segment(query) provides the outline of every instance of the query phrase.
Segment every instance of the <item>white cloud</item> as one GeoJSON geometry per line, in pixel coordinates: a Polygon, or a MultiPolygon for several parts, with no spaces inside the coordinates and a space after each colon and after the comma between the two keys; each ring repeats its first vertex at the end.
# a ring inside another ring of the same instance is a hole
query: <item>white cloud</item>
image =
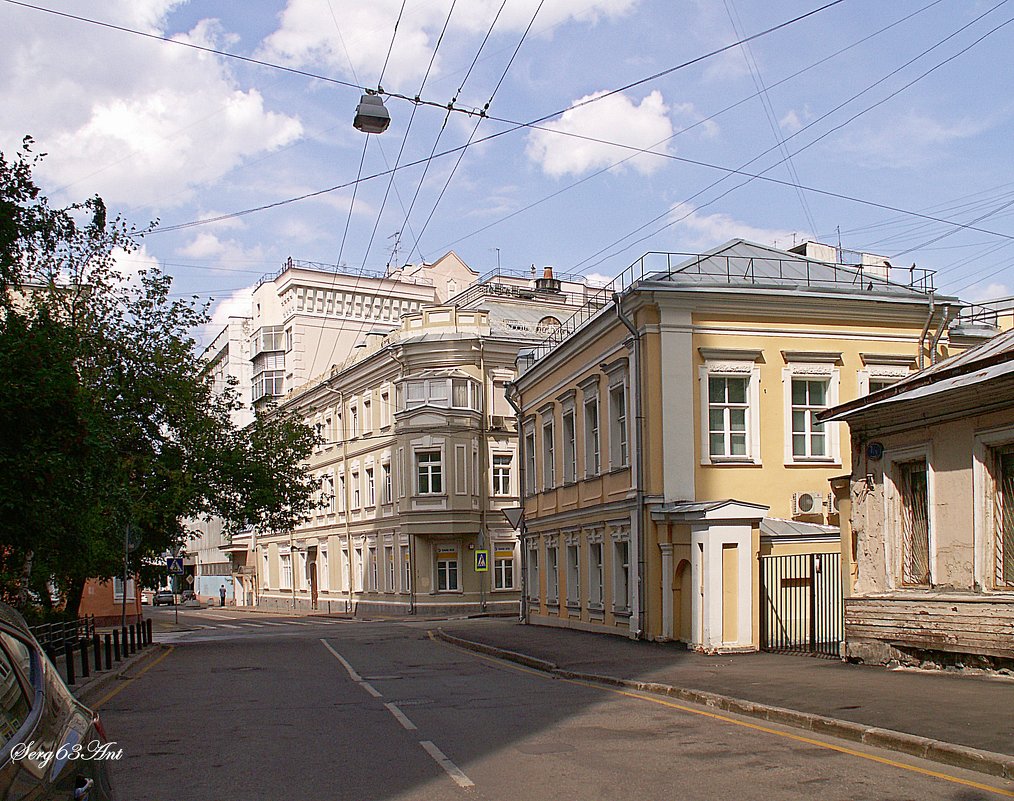
{"type": "MultiPolygon", "coordinates": [[[[377,84],[401,5],[401,0],[376,0],[343,4],[339,13],[332,13],[338,6],[314,0],[290,0],[282,14],[279,28],[265,40],[262,55],[266,58],[299,67],[327,67],[358,82],[373,86],[377,84]]],[[[451,0],[416,0],[406,6],[384,76],[385,88],[400,91],[415,91],[428,66],[441,30],[448,18],[451,0]]],[[[545,31],[570,20],[592,24],[604,18],[621,16],[632,10],[641,0],[556,0],[540,10],[534,31],[545,31]]],[[[448,32],[435,60],[431,77],[440,76],[443,62],[442,51],[460,39],[459,33],[476,34],[487,30],[501,4],[498,0],[458,0],[450,17],[448,32]]],[[[512,0],[497,21],[494,35],[514,34],[526,28],[539,4],[539,0],[512,0]]]]}
{"type": "Polygon", "coordinates": [[[142,245],[129,254],[121,248],[117,248],[112,251],[113,265],[116,270],[127,279],[132,279],[142,270],[151,270],[159,266],[159,262],[156,257],[147,252],[146,246],[142,245]]]}
{"type": "Polygon", "coordinates": [[[804,127],[805,123],[802,119],[810,117],[805,110],[802,114],[791,108],[779,121],[780,128],[790,134],[794,134],[804,127]]]}
{"type": "Polygon", "coordinates": [[[760,244],[772,245],[777,242],[783,245],[795,237],[797,241],[806,238],[802,234],[782,229],[773,229],[759,228],[737,220],[725,213],[701,214],[690,204],[680,203],[673,207],[667,219],[685,232],[682,240],[689,249],[709,249],[732,239],[740,238],[760,244]]]}
{"type": "Polygon", "coordinates": [[[262,265],[265,261],[263,250],[259,245],[253,248],[247,248],[240,241],[233,239],[224,239],[211,231],[203,230],[198,233],[178,251],[181,256],[214,264],[223,271],[238,268],[247,269],[251,265],[262,265]]]}
{"type": "MultiPolygon", "coordinates": [[[[527,155],[548,174],[555,177],[571,174],[578,175],[597,168],[608,166],[630,155],[631,151],[604,142],[608,141],[639,148],[649,148],[674,134],[668,108],[660,92],[654,91],[637,104],[622,94],[614,94],[597,101],[566,112],[557,120],[543,124],[542,129],[533,131],[528,138],[527,155]],[[590,141],[560,134],[577,134],[604,141],[590,141]]],[[[632,167],[642,174],[649,174],[663,165],[664,157],[638,154],[617,168],[632,167]]],[[[578,99],[574,104],[582,103],[605,94],[601,92],[578,99]]],[[[668,143],[654,149],[660,153],[669,153],[668,143]]]]}
{"type": "Polygon", "coordinates": [[[613,277],[604,274],[592,272],[594,273],[589,273],[584,276],[589,286],[594,287],[603,287],[610,283],[613,279],[613,277]]]}
{"type": "Polygon", "coordinates": [[[971,302],[975,303],[994,300],[1010,297],[1014,294],[1014,290],[1002,283],[991,283],[982,287],[978,285],[970,289],[965,299],[971,302]]]}
{"type": "Polygon", "coordinates": [[[210,326],[213,330],[224,326],[232,316],[247,317],[252,316],[252,296],[255,284],[232,292],[215,303],[212,313],[210,326]]]}
{"type": "Polygon", "coordinates": [[[901,115],[884,117],[881,122],[863,129],[853,130],[843,141],[843,146],[864,166],[878,168],[884,167],[907,168],[922,166],[933,162],[949,151],[948,146],[957,141],[974,137],[989,129],[993,123],[988,117],[974,119],[968,118],[951,121],[936,119],[917,111],[910,111],[901,115]]]}
{"type": "MultiPolygon", "coordinates": [[[[111,204],[170,206],[191,199],[195,186],[214,181],[248,157],[282,147],[302,136],[301,123],[294,117],[268,110],[259,91],[242,89],[222,62],[214,56],[113,31],[107,31],[23,9],[9,12],[19,17],[0,32],[0,69],[10,78],[0,86],[0,106],[20,111],[0,119],[0,148],[8,149],[29,133],[49,155],[38,172],[48,182],[77,190],[72,195],[99,193],[111,204]],[[46,92],[38,91],[45,70],[46,92]]],[[[109,0],[75,4],[73,11],[162,36],[166,17],[179,0],[109,0]]],[[[228,39],[216,22],[205,20],[177,39],[213,47],[228,39]]]]}

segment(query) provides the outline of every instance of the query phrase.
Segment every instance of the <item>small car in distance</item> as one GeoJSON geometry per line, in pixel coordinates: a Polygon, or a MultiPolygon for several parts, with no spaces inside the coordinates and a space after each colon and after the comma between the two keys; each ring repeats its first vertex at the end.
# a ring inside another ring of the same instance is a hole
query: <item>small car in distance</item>
{"type": "Polygon", "coordinates": [[[152,598],[152,606],[167,605],[175,605],[175,597],[173,592],[168,589],[159,589],[154,594],[152,598]]]}
{"type": "Polygon", "coordinates": [[[17,612],[0,602],[0,723],[0,790],[3,798],[50,799],[79,799],[83,801],[109,801],[115,796],[110,783],[107,759],[96,757],[117,744],[108,742],[98,716],[75,699],[17,612]]]}

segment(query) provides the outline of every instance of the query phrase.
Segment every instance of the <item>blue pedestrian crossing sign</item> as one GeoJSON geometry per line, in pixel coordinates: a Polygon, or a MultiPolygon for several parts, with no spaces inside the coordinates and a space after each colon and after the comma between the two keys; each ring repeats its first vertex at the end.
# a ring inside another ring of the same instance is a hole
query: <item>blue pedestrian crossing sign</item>
{"type": "Polygon", "coordinates": [[[182,575],[184,571],[183,568],[183,559],[180,557],[171,557],[166,559],[166,564],[168,572],[172,574],[182,575]]]}
{"type": "Polygon", "coordinates": [[[475,572],[486,572],[489,570],[488,559],[489,554],[488,550],[475,550],[475,572]]]}

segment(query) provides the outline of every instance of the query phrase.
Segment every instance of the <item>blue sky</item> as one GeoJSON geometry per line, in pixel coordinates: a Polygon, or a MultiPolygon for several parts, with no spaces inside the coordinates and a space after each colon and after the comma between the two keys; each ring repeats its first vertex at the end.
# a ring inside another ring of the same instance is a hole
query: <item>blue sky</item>
{"type": "Polygon", "coordinates": [[[647,251],[699,252],[737,236],[784,247],[808,238],[889,256],[895,264],[938,270],[937,288],[973,300],[1014,294],[1011,62],[1014,51],[1014,2],[844,0],[790,26],[558,115],[573,105],[672,68],[823,6],[820,0],[561,0],[425,0],[407,0],[391,46],[402,0],[245,0],[241,3],[168,0],[39,0],[36,5],[313,74],[325,80],[224,57],[0,1],[1,149],[9,153],[29,133],[48,156],[38,175],[47,192],[61,203],[100,193],[111,207],[139,225],[157,217],[164,228],[225,216],[219,221],[151,234],[124,264],[128,270],[158,261],[175,277],[177,292],[214,300],[217,317],[242,310],[249,287],[289,257],[381,271],[390,263],[435,259],[451,248],[474,268],[548,266],[597,278],[614,275],[647,251]],[[350,125],[362,86],[377,87],[383,69],[384,91],[474,110],[488,102],[491,120],[389,97],[392,127],[369,140],[350,125]],[[396,172],[395,178],[370,176],[465,145],[469,148],[396,172]],[[240,216],[230,215],[341,185],[348,187],[240,216]],[[737,169],[775,180],[728,176],[737,169]],[[550,115],[538,128],[515,126],[550,115]]]}

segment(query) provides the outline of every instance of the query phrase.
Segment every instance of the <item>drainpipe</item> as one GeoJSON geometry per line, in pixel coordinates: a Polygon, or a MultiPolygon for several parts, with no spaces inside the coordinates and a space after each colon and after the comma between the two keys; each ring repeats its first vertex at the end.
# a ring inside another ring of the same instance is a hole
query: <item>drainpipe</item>
{"type": "MultiPolygon", "coordinates": [[[[525,490],[527,483],[527,478],[525,470],[526,461],[524,432],[522,426],[522,410],[519,404],[522,400],[518,390],[518,404],[511,395],[517,390],[515,382],[508,382],[505,387],[505,398],[516,414],[517,420],[519,464],[519,503],[524,509],[525,490]]],[[[520,616],[521,622],[527,624],[529,620],[529,613],[527,599],[527,550],[525,517],[522,510],[520,526],[520,563],[521,583],[520,616]]]]}
{"type": "Polygon", "coordinates": [[[918,361],[920,370],[924,368],[925,364],[925,341],[935,313],[935,296],[933,291],[929,292],[929,312],[922,332],[919,341],[919,348],[918,361]]]}
{"type": "MultiPolygon", "coordinates": [[[[479,492],[480,510],[479,545],[480,550],[487,547],[488,513],[489,489],[490,485],[487,428],[488,418],[487,414],[488,406],[486,402],[487,392],[487,380],[484,365],[484,344],[480,335],[479,342],[479,364],[482,383],[482,407],[480,415],[480,429],[479,433],[480,447],[479,452],[482,487],[475,489],[479,492]]],[[[480,612],[486,613],[485,581],[486,573],[478,573],[480,589],[480,612]]],[[[491,565],[487,555],[487,568],[491,565]]]]}
{"type": "MultiPolygon", "coordinates": [[[[409,555],[409,614],[414,616],[417,612],[416,607],[416,556],[414,544],[414,535],[410,533],[408,537],[409,555]]],[[[394,347],[390,348],[390,357],[398,366],[400,378],[404,379],[405,369],[405,363],[394,347]]],[[[392,456],[392,462],[396,460],[397,445],[401,440],[396,438],[392,456]]],[[[401,482],[405,481],[405,477],[400,475],[403,465],[399,465],[399,477],[401,482]]],[[[392,412],[392,429],[394,425],[394,412],[392,412]]],[[[392,484],[392,494],[396,494],[396,489],[392,484]]],[[[397,391],[395,391],[395,403],[397,406],[397,391]]],[[[395,412],[399,410],[396,407],[395,412]]]]}
{"type": "Polygon", "coordinates": [[[646,560],[642,527],[645,505],[645,495],[642,478],[644,474],[643,433],[643,401],[641,389],[640,364],[640,335],[630,319],[623,314],[621,293],[615,291],[612,298],[615,305],[617,319],[629,330],[633,339],[633,346],[630,384],[631,388],[635,417],[635,437],[636,457],[632,461],[633,477],[636,496],[635,513],[631,528],[631,537],[634,541],[634,546],[637,560],[636,587],[632,595],[632,614],[637,621],[637,629],[634,633],[635,638],[642,639],[645,635],[645,598],[644,573],[646,560]]]}
{"type": "Polygon", "coordinates": [[[932,343],[931,358],[931,364],[935,364],[938,360],[937,355],[937,350],[938,344],[943,334],[947,329],[948,325],[952,318],[952,307],[948,304],[943,304],[943,317],[932,343]]]}

